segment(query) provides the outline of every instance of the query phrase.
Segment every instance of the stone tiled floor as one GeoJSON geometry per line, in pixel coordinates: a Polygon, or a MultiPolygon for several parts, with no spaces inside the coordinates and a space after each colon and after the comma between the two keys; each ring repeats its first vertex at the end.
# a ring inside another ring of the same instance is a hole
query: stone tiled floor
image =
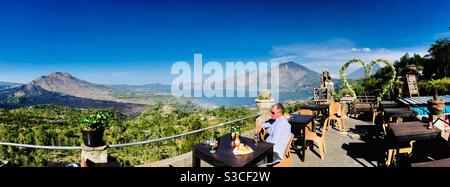
{"type": "MultiPolygon", "coordinates": [[[[370,135],[370,131],[374,129],[374,125],[358,120],[349,118],[345,118],[346,131],[340,133],[337,129],[330,128],[326,135],[326,145],[327,151],[323,160],[319,156],[317,147],[305,151],[305,160],[301,161],[302,154],[301,156],[300,146],[296,146],[295,150],[291,151],[293,158],[293,166],[296,167],[377,167],[377,161],[383,157],[382,152],[380,149],[379,145],[373,142],[366,140],[370,135]]],[[[301,141],[299,140],[294,143],[297,145],[301,145],[301,141]]]]}
{"type": "MultiPolygon", "coordinates": [[[[295,147],[291,148],[292,164],[293,167],[379,167],[384,162],[386,150],[381,140],[376,137],[376,126],[372,124],[356,119],[346,117],[344,120],[346,128],[345,132],[340,132],[334,128],[330,128],[326,135],[326,143],[327,151],[323,160],[319,156],[317,147],[305,151],[305,161],[301,160],[302,156],[300,148],[303,143],[299,140],[295,141],[295,147]]],[[[449,143],[443,139],[438,142],[425,142],[417,144],[414,149],[412,158],[406,163],[408,167],[409,162],[418,162],[429,161],[430,154],[435,159],[446,158],[450,156],[449,143]]],[[[191,152],[175,157],[140,166],[149,167],[155,166],[162,167],[170,166],[181,167],[190,167],[192,162],[192,153],[191,152]]],[[[244,136],[250,137],[253,132],[244,132],[244,136]]],[[[202,161],[202,167],[211,167],[210,165],[202,161]]]]}

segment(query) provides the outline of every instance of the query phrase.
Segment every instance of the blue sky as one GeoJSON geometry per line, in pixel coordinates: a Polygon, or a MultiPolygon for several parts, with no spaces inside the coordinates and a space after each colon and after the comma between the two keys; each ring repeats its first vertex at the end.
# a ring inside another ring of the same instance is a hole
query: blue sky
{"type": "Polygon", "coordinates": [[[396,0],[290,1],[187,1],[175,1],[171,0],[157,1],[89,1],[85,0],[47,1],[0,0],[0,81],[20,82],[26,83],[41,75],[57,71],[65,71],[90,82],[112,84],[170,83],[175,76],[170,74],[171,65],[178,61],[192,62],[194,53],[202,53],[204,62],[215,60],[220,62],[233,61],[246,61],[293,60],[316,71],[328,69],[336,76],[339,66],[352,57],[357,57],[367,60],[379,57],[395,60],[406,52],[425,54],[428,48],[437,38],[450,37],[450,2],[446,0],[424,0],[408,1],[396,0]]]}

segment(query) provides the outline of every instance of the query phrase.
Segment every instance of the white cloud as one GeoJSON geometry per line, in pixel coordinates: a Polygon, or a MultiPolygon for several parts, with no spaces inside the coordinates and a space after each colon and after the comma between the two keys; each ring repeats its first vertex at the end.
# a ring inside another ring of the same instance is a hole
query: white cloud
{"type": "MultiPolygon", "coordinates": [[[[373,51],[369,48],[356,48],[352,47],[351,49],[346,52],[359,52],[363,51],[364,52],[368,52],[373,51]]],[[[346,51],[345,49],[344,51],[346,51]]]]}
{"type": "MultiPolygon", "coordinates": [[[[392,62],[398,59],[406,53],[423,55],[427,54],[428,46],[413,47],[407,48],[393,48],[391,49],[381,48],[358,47],[351,40],[345,39],[336,39],[323,42],[313,43],[291,44],[289,45],[273,46],[271,53],[273,57],[271,60],[277,59],[278,60],[288,59],[304,65],[309,68],[317,72],[321,72],[325,69],[329,70],[333,77],[337,78],[339,70],[344,63],[353,58],[359,58],[367,63],[378,58],[384,58],[392,62]]],[[[350,72],[360,68],[358,65],[351,65],[346,72],[350,72]]]]}

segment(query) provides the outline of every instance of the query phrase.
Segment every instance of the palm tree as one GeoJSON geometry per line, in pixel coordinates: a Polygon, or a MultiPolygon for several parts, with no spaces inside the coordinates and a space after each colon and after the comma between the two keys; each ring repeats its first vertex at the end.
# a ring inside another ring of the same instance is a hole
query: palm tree
{"type": "Polygon", "coordinates": [[[428,51],[430,55],[432,62],[432,69],[436,70],[437,75],[436,73],[437,78],[441,78],[449,75],[450,71],[450,40],[448,39],[438,39],[431,47],[428,51]]]}
{"type": "Polygon", "coordinates": [[[442,113],[445,107],[445,101],[441,99],[438,98],[438,93],[441,91],[445,92],[449,90],[450,84],[450,78],[444,77],[445,78],[434,80],[428,81],[428,84],[425,85],[428,90],[432,91],[433,95],[433,99],[429,100],[428,99],[429,109],[430,113],[434,115],[438,115],[442,113]]]}

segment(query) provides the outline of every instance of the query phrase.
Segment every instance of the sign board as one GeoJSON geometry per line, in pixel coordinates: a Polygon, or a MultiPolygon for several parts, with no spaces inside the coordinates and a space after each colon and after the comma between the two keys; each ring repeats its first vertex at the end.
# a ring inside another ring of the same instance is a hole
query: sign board
{"type": "Polygon", "coordinates": [[[406,78],[409,91],[410,97],[412,97],[412,95],[416,95],[419,96],[419,92],[418,87],[416,76],[415,74],[406,74],[406,78]]]}

